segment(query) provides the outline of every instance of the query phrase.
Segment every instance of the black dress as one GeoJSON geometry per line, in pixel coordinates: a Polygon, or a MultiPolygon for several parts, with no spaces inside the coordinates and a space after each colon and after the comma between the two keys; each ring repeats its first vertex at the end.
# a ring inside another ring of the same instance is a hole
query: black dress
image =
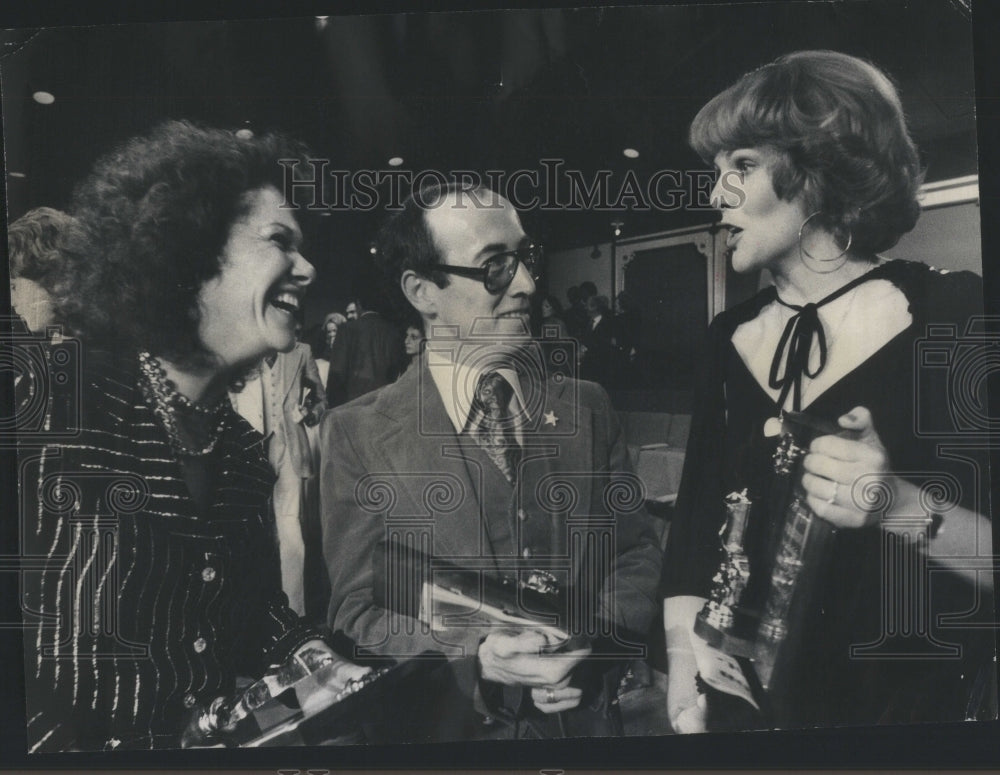
{"type": "MultiPolygon", "coordinates": [[[[792,661],[791,726],[902,721],[958,720],[966,717],[968,701],[982,663],[990,663],[995,644],[989,631],[931,627],[926,633],[910,619],[903,623],[917,634],[851,655],[851,646],[877,643],[899,617],[883,611],[883,532],[879,527],[835,532],[829,567],[802,628],[803,640],[792,661]],[[965,647],[959,660],[945,644],[958,643],[965,647]]],[[[663,594],[708,596],[722,554],[718,532],[725,519],[724,496],[746,487],[755,505],[744,546],[751,563],[751,582],[742,602],[759,608],[768,589],[770,557],[767,550],[783,515],[766,513],[776,439],[763,436],[764,421],[779,414],[779,407],[752,375],[731,342],[734,331],[777,298],[774,287],[719,315],[710,326],[710,352],[695,408],[686,460],[664,563],[663,594]]],[[[868,407],[895,472],[925,472],[910,478],[922,484],[929,475],[957,485],[950,492],[964,506],[987,514],[989,476],[977,477],[975,465],[938,454],[938,443],[968,439],[969,429],[941,428],[957,399],[949,393],[946,357],[927,358],[923,352],[957,353],[970,318],[981,311],[982,281],[969,272],[941,273],[917,262],[891,261],[872,270],[867,277],[891,281],[907,298],[913,323],[806,406],[806,413],[832,422],[858,405],[868,407]]],[[[976,602],[974,590],[942,572],[930,575],[930,609],[935,615],[976,609],[978,621],[992,619],[992,600],[976,602]]]]}

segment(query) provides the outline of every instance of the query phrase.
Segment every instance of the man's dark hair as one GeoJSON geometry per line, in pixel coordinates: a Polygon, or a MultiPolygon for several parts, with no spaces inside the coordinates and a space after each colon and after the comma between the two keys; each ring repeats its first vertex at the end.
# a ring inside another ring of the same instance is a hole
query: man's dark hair
{"type": "Polygon", "coordinates": [[[386,293],[393,302],[401,319],[405,319],[410,306],[402,292],[400,282],[405,271],[412,271],[431,280],[440,288],[447,287],[450,281],[446,273],[431,268],[442,260],[426,220],[426,212],[438,207],[453,194],[469,195],[471,207],[472,197],[487,190],[480,186],[454,182],[443,185],[435,182],[412,192],[404,201],[400,210],[393,213],[383,224],[378,233],[375,243],[375,262],[382,276],[386,293]]]}

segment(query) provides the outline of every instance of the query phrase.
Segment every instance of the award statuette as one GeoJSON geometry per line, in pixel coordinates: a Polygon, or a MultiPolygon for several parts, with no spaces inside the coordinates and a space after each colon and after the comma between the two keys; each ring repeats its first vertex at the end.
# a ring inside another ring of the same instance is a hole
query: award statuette
{"type": "Polygon", "coordinates": [[[753,678],[753,671],[748,660],[754,653],[757,618],[741,607],[741,600],[750,578],[750,565],[744,550],[744,539],[752,504],[745,491],[730,493],[725,499],[727,518],[719,532],[722,544],[723,557],[713,581],[713,587],[709,599],[695,618],[694,631],[699,637],[691,640],[698,671],[696,683],[700,693],[704,695],[706,729],[713,731],[760,728],[762,724],[762,711],[757,696],[759,688],[753,678]]]}
{"type": "Polygon", "coordinates": [[[443,661],[435,654],[374,670],[356,679],[347,680],[340,692],[333,693],[329,687],[341,683],[335,676],[345,663],[334,661],[323,654],[312,651],[296,657],[281,667],[231,695],[218,697],[206,706],[195,707],[188,725],[181,735],[181,748],[212,746],[255,747],[350,744],[365,742],[360,732],[360,721],[378,717],[382,705],[407,682],[419,675],[420,671],[443,661]]]}
{"type": "Polygon", "coordinates": [[[825,574],[829,542],[835,528],[810,510],[802,484],[802,461],[813,438],[821,435],[845,433],[836,426],[800,413],[784,412],[780,419],[779,443],[773,457],[773,479],[766,500],[753,505],[744,490],[726,496],[727,519],[720,532],[724,557],[714,578],[710,599],[695,618],[694,629],[699,642],[692,644],[699,670],[699,689],[708,696],[708,728],[716,730],[784,725],[788,721],[785,700],[801,629],[818,581],[825,574]],[[769,562],[750,568],[744,549],[744,537],[752,510],[755,520],[765,519],[771,524],[769,562]],[[756,577],[755,583],[764,595],[743,601],[752,570],[756,577]]]}
{"type": "Polygon", "coordinates": [[[753,654],[753,623],[739,608],[740,601],[750,577],[749,562],[744,552],[743,539],[752,504],[745,491],[732,492],[725,499],[727,518],[719,532],[724,553],[723,559],[713,580],[713,587],[710,598],[696,618],[695,632],[710,645],[733,655],[749,656],[753,654]]]}

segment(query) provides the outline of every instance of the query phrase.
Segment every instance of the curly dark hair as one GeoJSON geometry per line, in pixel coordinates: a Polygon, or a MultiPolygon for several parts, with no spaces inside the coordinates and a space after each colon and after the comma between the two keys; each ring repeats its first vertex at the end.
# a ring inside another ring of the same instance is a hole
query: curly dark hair
{"type": "Polygon", "coordinates": [[[279,161],[302,161],[308,156],[304,146],[275,133],[243,139],[226,130],[200,127],[186,121],[167,121],[146,135],[129,140],[97,162],[91,174],[75,189],[71,211],[81,226],[81,238],[68,245],[67,273],[56,289],[56,307],[70,329],[85,341],[130,351],[147,350],[185,365],[206,363],[208,356],[199,339],[198,294],[203,285],[221,271],[221,254],[233,223],[248,212],[251,202],[248,193],[269,186],[283,192],[287,169],[279,161]]]}
{"type": "Polygon", "coordinates": [[[794,52],[747,74],[706,104],[696,116],[689,130],[690,145],[708,163],[720,152],[739,148],[768,146],[781,156],[771,174],[776,195],[788,201],[802,192],[810,212],[818,212],[818,222],[838,236],[852,235],[852,246],[861,254],[871,254],[888,249],[916,224],[920,211],[917,196],[922,177],[917,150],[909,134],[898,93],[890,78],[872,63],[839,52],[818,50],[794,52]]]}
{"type": "Polygon", "coordinates": [[[48,288],[54,279],[64,271],[64,263],[61,246],[68,238],[77,225],[75,219],[64,212],[46,207],[39,207],[29,211],[12,223],[8,229],[8,246],[10,277],[22,277],[39,282],[43,287],[48,288]]]}

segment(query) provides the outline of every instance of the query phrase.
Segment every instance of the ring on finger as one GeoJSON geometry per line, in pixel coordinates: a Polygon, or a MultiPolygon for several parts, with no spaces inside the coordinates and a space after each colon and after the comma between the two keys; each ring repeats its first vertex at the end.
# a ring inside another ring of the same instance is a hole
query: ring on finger
{"type": "Polygon", "coordinates": [[[551,688],[547,688],[545,696],[545,704],[553,704],[556,702],[555,691],[551,688]]]}
{"type": "Polygon", "coordinates": [[[839,482],[833,482],[834,486],[833,492],[831,494],[825,501],[826,504],[831,505],[834,503],[837,497],[839,488],[839,482]]]}

